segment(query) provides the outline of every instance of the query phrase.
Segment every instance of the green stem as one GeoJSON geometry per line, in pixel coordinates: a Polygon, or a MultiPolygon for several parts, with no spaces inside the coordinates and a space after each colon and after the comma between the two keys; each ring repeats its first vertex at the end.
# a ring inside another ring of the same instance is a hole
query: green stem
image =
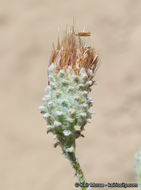
{"type": "MultiPolygon", "coordinates": [[[[81,168],[77,158],[76,155],[76,153],[74,152],[70,152],[72,153],[67,153],[67,156],[69,160],[70,160],[72,165],[75,170],[77,178],[78,178],[79,182],[80,183],[84,185],[87,183],[86,178],[85,180],[84,174],[81,168]]],[[[88,190],[88,188],[86,187],[81,187],[82,190],[88,190]]]]}

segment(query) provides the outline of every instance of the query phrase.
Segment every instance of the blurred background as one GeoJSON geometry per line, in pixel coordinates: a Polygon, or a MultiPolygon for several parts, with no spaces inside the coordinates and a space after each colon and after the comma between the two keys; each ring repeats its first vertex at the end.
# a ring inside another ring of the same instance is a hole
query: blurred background
{"type": "Polygon", "coordinates": [[[94,100],[94,109],[97,113],[93,116],[92,123],[86,126],[85,138],[79,138],[77,142],[77,152],[79,160],[88,181],[89,182],[136,182],[136,177],[134,169],[134,154],[141,149],[141,144],[141,72],[141,0],[109,0],[105,1],[101,0],[73,0],[69,1],[61,0],[20,0],[4,1],[0,0],[0,92],[1,96],[0,103],[0,110],[1,114],[0,125],[0,145],[1,149],[0,160],[0,189],[5,190],[44,190],[48,189],[59,190],[70,190],[75,189],[74,184],[77,180],[74,176],[74,172],[68,160],[64,158],[60,148],[53,149],[54,141],[50,133],[47,137],[45,127],[46,123],[39,112],[38,108],[42,103],[41,99],[44,94],[44,89],[47,84],[47,68],[52,49],[52,42],[56,44],[58,36],[61,36],[67,25],[72,25],[74,16],[75,21],[76,31],[82,31],[84,26],[87,31],[92,33],[91,37],[87,40],[98,52],[100,56],[100,66],[97,72],[96,78],[98,85],[94,86],[91,96],[94,100]]]}

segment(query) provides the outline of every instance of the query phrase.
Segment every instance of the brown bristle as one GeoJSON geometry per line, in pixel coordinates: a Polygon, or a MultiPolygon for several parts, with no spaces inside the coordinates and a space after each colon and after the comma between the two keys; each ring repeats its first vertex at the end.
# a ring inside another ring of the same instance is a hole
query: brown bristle
{"type": "Polygon", "coordinates": [[[90,69],[95,73],[97,67],[98,61],[98,56],[93,48],[89,47],[86,47],[81,39],[75,34],[74,29],[72,29],[71,33],[67,33],[61,42],[58,39],[58,44],[56,49],[53,49],[53,52],[50,60],[50,64],[52,63],[56,64],[57,69],[58,71],[61,69],[65,69],[69,66],[72,66],[73,69],[76,74],[79,74],[81,68],[85,68],[86,71],[89,77],[90,78],[92,77],[90,76],[89,76],[88,69],[90,69]]]}

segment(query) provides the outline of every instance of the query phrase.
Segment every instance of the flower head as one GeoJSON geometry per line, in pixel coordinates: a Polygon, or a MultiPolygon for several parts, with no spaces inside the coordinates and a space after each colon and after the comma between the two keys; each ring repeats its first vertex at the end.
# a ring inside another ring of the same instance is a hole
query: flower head
{"type": "Polygon", "coordinates": [[[59,40],[56,50],[54,47],[50,60],[48,70],[48,84],[45,90],[46,94],[43,99],[44,105],[40,107],[40,110],[49,127],[47,128],[48,132],[52,132],[55,136],[63,150],[64,154],[66,154],[71,151],[74,151],[75,147],[75,139],[82,135],[81,133],[84,129],[87,122],[91,122],[91,116],[93,113],[91,109],[93,101],[88,97],[88,93],[91,91],[91,87],[95,81],[93,80],[96,69],[97,69],[98,57],[94,49],[86,46],[80,38],[75,33],[73,28],[70,33],[66,33],[64,38],[60,43],[59,40]]]}
{"type": "MultiPolygon", "coordinates": [[[[62,149],[64,156],[70,160],[72,165],[75,170],[80,183],[86,184],[86,180],[83,172],[78,161],[75,151],[75,140],[79,137],[85,137],[82,133],[86,124],[91,122],[91,117],[94,112],[91,109],[93,104],[93,100],[87,96],[91,89],[91,88],[94,83],[94,77],[97,67],[98,57],[94,49],[85,45],[81,39],[81,36],[89,36],[91,33],[81,33],[75,34],[74,28],[72,28],[71,32],[66,34],[62,41],[58,43],[57,48],[54,48],[50,60],[48,68],[48,84],[45,90],[46,95],[43,98],[44,105],[40,107],[40,111],[47,123],[47,133],[53,133],[53,138],[57,140],[53,147],[60,145],[62,149]]],[[[86,187],[82,187],[82,190],[86,190],[86,187]]]]}

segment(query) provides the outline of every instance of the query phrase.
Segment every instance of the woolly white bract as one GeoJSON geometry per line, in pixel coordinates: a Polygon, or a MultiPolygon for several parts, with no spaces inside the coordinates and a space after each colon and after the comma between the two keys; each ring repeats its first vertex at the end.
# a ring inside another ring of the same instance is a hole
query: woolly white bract
{"type": "Polygon", "coordinates": [[[45,89],[46,94],[43,98],[44,105],[40,107],[40,110],[43,115],[43,117],[47,122],[48,126],[47,128],[47,132],[52,132],[56,137],[65,154],[67,150],[74,151],[75,145],[75,139],[79,137],[84,129],[85,124],[90,121],[93,112],[90,108],[93,104],[93,100],[87,96],[90,91],[91,85],[95,82],[92,80],[90,80],[84,68],[81,68],[79,75],[75,74],[71,66],[70,66],[64,71],[62,68],[58,73],[56,66],[53,62],[48,69],[48,77],[49,85],[45,89]]]}

